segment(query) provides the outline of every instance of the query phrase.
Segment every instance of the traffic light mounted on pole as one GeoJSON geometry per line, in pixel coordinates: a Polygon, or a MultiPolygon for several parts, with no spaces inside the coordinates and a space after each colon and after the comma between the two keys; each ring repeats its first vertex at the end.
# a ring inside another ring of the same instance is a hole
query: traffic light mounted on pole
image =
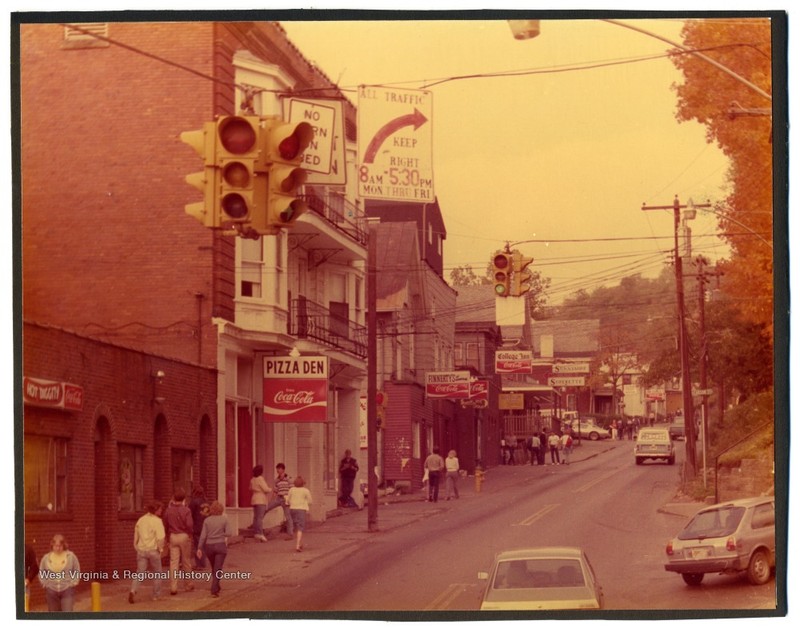
{"type": "Polygon", "coordinates": [[[204,170],[186,176],[186,181],[203,192],[203,201],[186,205],[185,211],[209,228],[226,230],[235,235],[256,238],[264,234],[276,234],[283,228],[290,227],[309,207],[298,195],[298,189],[306,182],[307,172],[300,167],[304,152],[314,138],[313,127],[307,123],[292,124],[275,117],[262,117],[246,114],[219,117],[213,122],[204,123],[203,129],[181,133],[181,140],[193,147],[203,159],[204,170]]]}
{"type": "Polygon", "coordinates": [[[512,278],[511,295],[516,296],[521,296],[530,291],[532,287],[530,283],[533,277],[533,273],[526,268],[533,262],[533,258],[528,258],[522,255],[518,250],[513,253],[512,265],[513,269],[512,278]]]}
{"type": "Polygon", "coordinates": [[[263,138],[261,159],[268,172],[268,188],[265,212],[263,218],[265,224],[256,226],[256,229],[264,229],[274,234],[282,228],[289,227],[304,213],[308,210],[308,205],[303,199],[298,197],[298,190],[307,180],[307,173],[301,166],[304,151],[310,144],[314,136],[313,127],[307,123],[288,123],[279,119],[266,120],[263,138]]]}
{"type": "Polygon", "coordinates": [[[512,253],[501,251],[496,251],[492,259],[492,276],[494,291],[497,296],[506,297],[510,294],[511,287],[512,253]]]}

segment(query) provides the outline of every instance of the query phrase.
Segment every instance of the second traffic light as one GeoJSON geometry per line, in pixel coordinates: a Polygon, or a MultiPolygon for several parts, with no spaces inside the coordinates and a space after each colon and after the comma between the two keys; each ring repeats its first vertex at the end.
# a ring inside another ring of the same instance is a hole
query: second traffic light
{"type": "Polygon", "coordinates": [[[511,286],[512,256],[509,252],[497,251],[492,258],[492,269],[491,269],[494,291],[497,296],[506,297],[510,294],[511,286]]]}
{"type": "Polygon", "coordinates": [[[263,217],[265,229],[272,232],[293,225],[297,219],[308,210],[308,205],[299,195],[299,190],[307,180],[307,172],[301,166],[304,152],[311,143],[314,136],[313,127],[307,123],[289,123],[279,119],[265,120],[261,160],[265,164],[268,176],[268,189],[266,203],[266,210],[263,217]]]}
{"type": "Polygon", "coordinates": [[[511,295],[516,296],[522,296],[531,290],[530,283],[533,277],[533,273],[526,268],[533,262],[533,258],[524,257],[519,251],[514,251],[512,259],[512,274],[511,295]]]}

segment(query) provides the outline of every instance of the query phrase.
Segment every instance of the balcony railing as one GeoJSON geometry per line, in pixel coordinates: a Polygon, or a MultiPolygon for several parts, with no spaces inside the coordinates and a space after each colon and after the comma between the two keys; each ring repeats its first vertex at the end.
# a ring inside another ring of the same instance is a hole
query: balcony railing
{"type": "Polygon", "coordinates": [[[293,299],[291,304],[288,333],[299,338],[311,339],[350,353],[361,358],[366,358],[367,352],[367,328],[334,313],[320,305],[303,298],[293,299]]]}
{"type": "Polygon", "coordinates": [[[336,229],[363,245],[367,245],[368,233],[366,227],[366,219],[357,207],[350,202],[341,194],[333,193],[322,187],[305,186],[305,192],[301,196],[306,202],[311,210],[324,219],[336,229]]]}

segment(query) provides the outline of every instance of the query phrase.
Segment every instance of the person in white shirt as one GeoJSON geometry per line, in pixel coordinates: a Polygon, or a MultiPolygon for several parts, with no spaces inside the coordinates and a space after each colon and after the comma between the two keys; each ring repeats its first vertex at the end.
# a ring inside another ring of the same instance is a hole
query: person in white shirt
{"type": "Polygon", "coordinates": [[[445,458],[446,484],[445,499],[450,500],[452,494],[457,499],[459,498],[458,485],[459,473],[460,465],[455,450],[450,450],[446,459],[445,458]]]}
{"type": "Polygon", "coordinates": [[[565,430],[561,438],[561,444],[563,455],[561,460],[561,464],[569,465],[570,456],[572,452],[573,446],[573,442],[572,435],[570,430],[565,430]]]}
{"type": "MultiPolygon", "coordinates": [[[[153,577],[153,600],[159,600],[161,593],[161,579],[158,575],[162,572],[161,557],[165,542],[165,530],[161,515],[163,507],[161,501],[154,501],[147,505],[147,513],[140,517],[135,526],[134,535],[134,545],[137,555],[137,572],[140,576],[149,570],[153,577]]],[[[134,578],[132,582],[128,598],[129,603],[133,604],[141,578],[134,578]]]]}
{"type": "Polygon", "coordinates": [[[559,450],[561,443],[559,435],[553,432],[549,435],[547,443],[549,447],[551,460],[551,465],[560,464],[560,459],[559,450]]]}
{"type": "Polygon", "coordinates": [[[312,503],[312,497],[310,491],[306,488],[304,479],[299,475],[294,481],[294,486],[289,489],[287,498],[296,536],[296,552],[302,552],[302,539],[308,512],[312,503]]]}

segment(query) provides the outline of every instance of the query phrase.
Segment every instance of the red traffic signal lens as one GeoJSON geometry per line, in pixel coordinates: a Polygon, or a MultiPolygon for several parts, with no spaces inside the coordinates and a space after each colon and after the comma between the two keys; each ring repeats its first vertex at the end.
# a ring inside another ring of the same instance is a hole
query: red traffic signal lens
{"type": "Polygon", "coordinates": [[[222,146],[231,153],[239,155],[246,153],[254,148],[257,139],[255,131],[250,123],[245,119],[238,117],[228,117],[219,126],[219,136],[222,146]]]}
{"type": "Polygon", "coordinates": [[[249,210],[246,200],[240,195],[235,193],[224,195],[221,202],[221,206],[223,210],[230,218],[238,220],[246,217],[249,210]]]}
{"type": "Polygon", "coordinates": [[[278,146],[278,152],[282,160],[291,161],[295,160],[310,144],[314,134],[313,129],[309,123],[300,123],[294,128],[293,132],[281,141],[278,146]]]}
{"type": "Polygon", "coordinates": [[[509,265],[509,260],[507,256],[503,254],[499,254],[494,257],[493,262],[494,267],[501,269],[506,269],[509,265]]]}
{"type": "Polygon", "coordinates": [[[246,187],[250,181],[250,173],[248,168],[241,162],[231,162],[226,164],[223,170],[223,178],[228,185],[236,187],[246,187]]]}

